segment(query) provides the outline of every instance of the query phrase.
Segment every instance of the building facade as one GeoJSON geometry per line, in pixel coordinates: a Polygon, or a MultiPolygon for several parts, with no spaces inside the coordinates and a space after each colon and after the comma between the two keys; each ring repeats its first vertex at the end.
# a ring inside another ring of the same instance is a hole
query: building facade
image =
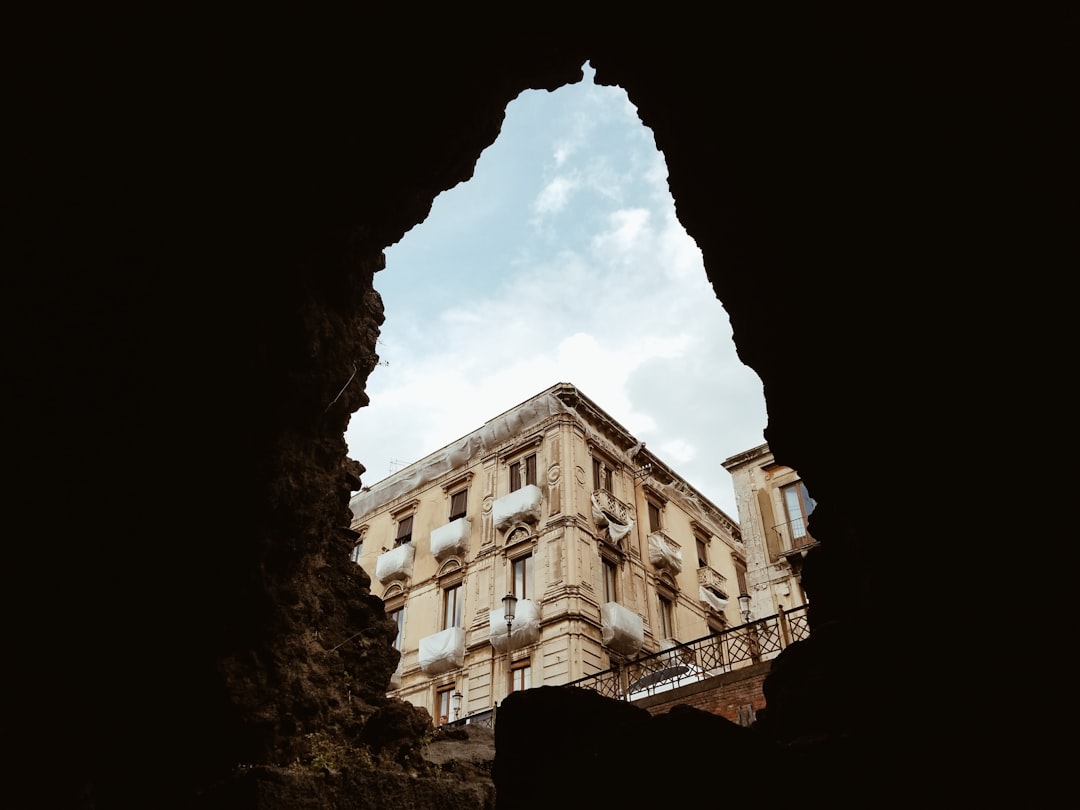
{"type": "Polygon", "coordinates": [[[684,642],[712,635],[740,622],[736,596],[745,580],[747,559],[738,524],[659,459],[572,384],[560,383],[485,423],[483,427],[354,495],[351,503],[358,540],[353,557],[372,578],[372,591],[380,595],[399,628],[396,645],[403,655],[391,684],[391,694],[428,709],[437,724],[491,709],[511,691],[542,685],[561,685],[684,642]],[[507,601],[513,601],[513,622],[506,621],[507,601]]]}
{"type": "Polygon", "coordinates": [[[749,607],[752,617],[760,618],[805,605],[807,599],[800,582],[802,562],[807,552],[816,542],[809,532],[809,518],[815,504],[797,471],[776,462],[766,443],[726,459],[722,464],[732,477],[746,557],[746,592],[750,597],[749,607]]]}

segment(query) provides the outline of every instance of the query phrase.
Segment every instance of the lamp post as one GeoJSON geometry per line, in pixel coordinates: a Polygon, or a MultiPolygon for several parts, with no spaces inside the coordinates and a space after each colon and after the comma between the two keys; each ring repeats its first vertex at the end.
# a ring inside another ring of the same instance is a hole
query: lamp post
{"type": "Polygon", "coordinates": [[[750,607],[750,597],[747,593],[743,592],[738,595],[739,608],[747,628],[747,633],[748,643],[751,660],[756,664],[760,659],[760,644],[758,636],[758,629],[756,624],[750,624],[753,617],[750,607]]]}
{"type": "Polygon", "coordinates": [[[738,600],[740,612],[745,623],[749,623],[752,616],[750,608],[750,597],[747,593],[743,592],[738,595],[738,600]]]}
{"type": "Polygon", "coordinates": [[[463,695],[459,690],[456,689],[451,696],[453,716],[454,721],[460,719],[461,705],[462,705],[463,695]]]}
{"type": "Polygon", "coordinates": [[[518,598],[511,592],[502,598],[502,602],[504,607],[504,616],[507,627],[507,697],[513,692],[512,649],[512,625],[515,617],[516,605],[518,598]]]}

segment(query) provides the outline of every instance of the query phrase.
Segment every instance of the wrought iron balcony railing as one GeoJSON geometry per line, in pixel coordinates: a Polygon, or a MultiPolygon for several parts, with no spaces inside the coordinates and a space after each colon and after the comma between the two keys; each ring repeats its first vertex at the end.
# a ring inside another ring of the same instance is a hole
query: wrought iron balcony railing
{"type": "Polygon", "coordinates": [[[714,590],[727,595],[726,577],[714,569],[709,566],[697,568],[698,581],[700,585],[714,590]]]}
{"type": "Polygon", "coordinates": [[[806,607],[802,606],[676,646],[574,681],[567,685],[593,690],[606,697],[631,701],[774,658],[791,643],[809,636],[806,607]]]}
{"type": "Polygon", "coordinates": [[[608,490],[595,490],[592,497],[594,504],[604,518],[602,525],[606,525],[606,518],[613,519],[624,526],[629,524],[632,519],[632,513],[630,507],[616,498],[608,490]]]}
{"type": "MultiPolygon", "coordinates": [[[[662,692],[774,658],[787,646],[810,635],[806,606],[802,606],[686,643],[571,682],[567,686],[590,689],[606,697],[631,701],[662,692]]],[[[474,724],[494,728],[498,710],[495,706],[446,723],[442,727],[474,724]]]]}
{"type": "Polygon", "coordinates": [[[809,534],[807,524],[804,519],[800,518],[795,520],[779,524],[771,528],[779,536],[780,548],[785,549],[780,555],[785,556],[791,553],[804,551],[817,544],[816,540],[809,534]]]}

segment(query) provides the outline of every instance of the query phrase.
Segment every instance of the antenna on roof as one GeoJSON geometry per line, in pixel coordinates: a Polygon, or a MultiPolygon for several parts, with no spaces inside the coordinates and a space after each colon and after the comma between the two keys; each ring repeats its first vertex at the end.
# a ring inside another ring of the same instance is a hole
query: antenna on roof
{"type": "Polygon", "coordinates": [[[389,473],[391,474],[403,468],[408,465],[406,463],[399,460],[391,460],[389,463],[389,473]]]}

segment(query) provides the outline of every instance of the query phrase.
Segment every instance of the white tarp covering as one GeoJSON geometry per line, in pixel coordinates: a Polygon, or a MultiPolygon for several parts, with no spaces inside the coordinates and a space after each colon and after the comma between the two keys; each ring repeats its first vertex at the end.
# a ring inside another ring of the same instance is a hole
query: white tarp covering
{"type": "Polygon", "coordinates": [[[397,689],[401,687],[404,664],[404,658],[402,657],[399,661],[395,670],[391,677],[388,688],[391,689],[397,689]]]}
{"type": "Polygon", "coordinates": [[[701,585],[699,591],[699,598],[712,609],[719,613],[723,613],[727,605],[729,600],[721,597],[711,590],[701,585]]]}
{"type": "Polygon", "coordinates": [[[533,426],[552,416],[576,412],[552,392],[528,401],[501,415],[490,420],[477,430],[417,462],[402,471],[353,495],[350,504],[353,514],[358,517],[366,514],[374,508],[422,486],[487,454],[503,442],[521,434],[533,426]]]}
{"type": "Polygon", "coordinates": [[[598,528],[607,528],[610,539],[617,544],[630,532],[634,525],[634,521],[628,515],[617,518],[606,513],[603,509],[596,492],[590,496],[592,517],[598,528]]]}
{"type": "Polygon", "coordinates": [[[676,574],[681,572],[683,566],[681,550],[673,547],[661,533],[651,533],[648,538],[649,559],[651,564],[658,568],[664,568],[676,574]]]}
{"type": "Polygon", "coordinates": [[[377,559],[375,577],[382,582],[408,579],[412,576],[414,556],[414,549],[411,543],[405,543],[382,554],[377,559]]]}
{"type": "Polygon", "coordinates": [[[462,667],[464,663],[465,643],[465,630],[456,626],[421,639],[419,646],[419,665],[426,674],[435,675],[462,667]]]}
{"type": "Polygon", "coordinates": [[[641,617],[636,613],[615,602],[601,604],[602,635],[603,644],[610,649],[622,655],[631,655],[636,653],[642,648],[644,640],[643,622],[641,617]]]}
{"type": "MultiPolygon", "coordinates": [[[[527,599],[519,599],[515,611],[515,617],[511,630],[511,646],[515,651],[540,640],[540,608],[537,602],[527,599]]],[[[504,609],[490,611],[490,640],[494,649],[499,652],[507,652],[507,632],[504,609]]]]}
{"type": "Polygon", "coordinates": [[[501,531],[515,523],[522,522],[534,524],[540,520],[542,492],[537,485],[527,485],[494,501],[492,511],[494,526],[501,531]]]}
{"type": "Polygon", "coordinates": [[[461,554],[466,551],[471,528],[468,519],[463,517],[455,520],[432,531],[430,537],[430,550],[435,559],[441,562],[446,558],[455,554],[461,554]]]}
{"type": "Polygon", "coordinates": [[[614,521],[610,520],[607,527],[609,535],[613,541],[617,543],[630,532],[634,524],[633,520],[629,520],[626,524],[621,524],[614,521]]]}

